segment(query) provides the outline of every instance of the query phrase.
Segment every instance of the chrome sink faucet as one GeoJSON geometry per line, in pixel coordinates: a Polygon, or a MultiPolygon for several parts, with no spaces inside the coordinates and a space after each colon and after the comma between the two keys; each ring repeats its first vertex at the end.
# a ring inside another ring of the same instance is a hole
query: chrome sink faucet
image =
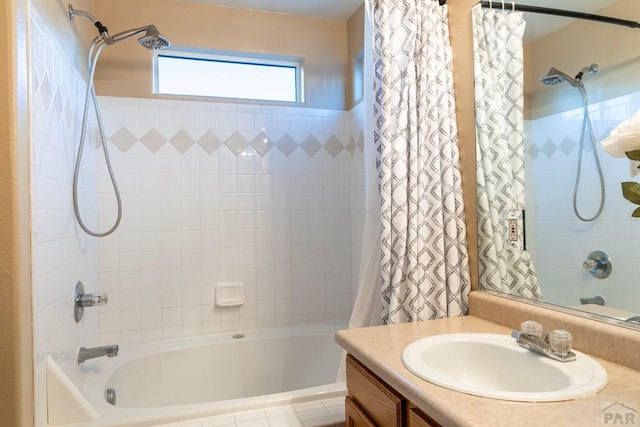
{"type": "Polygon", "coordinates": [[[636,315],[630,317],[626,319],[625,320],[625,321],[630,322],[640,323],[640,316],[636,315]]]}
{"type": "Polygon", "coordinates": [[[78,353],[77,362],[82,363],[87,360],[90,359],[106,356],[110,358],[114,357],[118,355],[119,347],[118,345],[109,345],[107,346],[98,347],[90,348],[80,347],[78,353]]]}
{"type": "Polygon", "coordinates": [[[576,360],[576,355],[571,349],[573,338],[569,332],[562,330],[555,330],[542,337],[542,325],[533,321],[524,321],[521,326],[521,331],[514,330],[511,335],[521,347],[558,361],[565,362],[576,360]]]}

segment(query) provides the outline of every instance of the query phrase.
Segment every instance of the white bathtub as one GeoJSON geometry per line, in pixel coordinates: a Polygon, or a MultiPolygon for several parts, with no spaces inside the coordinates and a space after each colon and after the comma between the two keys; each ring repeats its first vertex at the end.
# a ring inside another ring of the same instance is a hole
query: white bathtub
{"type": "Polygon", "coordinates": [[[83,363],[82,369],[88,373],[82,392],[100,415],[100,420],[83,425],[92,426],[143,426],[279,405],[340,396],[345,394],[345,382],[335,382],[342,351],[332,338],[338,327],[318,326],[299,327],[233,332],[206,336],[178,339],[136,346],[121,346],[118,357],[89,360],[83,363]],[[108,388],[114,388],[116,396],[116,406],[106,403],[105,393],[108,388]],[[236,334],[243,334],[243,338],[232,338],[236,334]]]}

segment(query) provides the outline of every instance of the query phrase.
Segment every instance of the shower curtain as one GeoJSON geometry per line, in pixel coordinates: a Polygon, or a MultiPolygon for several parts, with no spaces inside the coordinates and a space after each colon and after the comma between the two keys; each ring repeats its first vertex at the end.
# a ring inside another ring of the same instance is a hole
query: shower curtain
{"type": "MultiPolygon", "coordinates": [[[[381,260],[380,253],[380,196],[377,176],[375,147],[371,142],[373,138],[373,112],[371,108],[365,108],[364,128],[365,140],[363,151],[365,191],[365,217],[362,241],[362,251],[359,271],[357,292],[348,328],[355,328],[378,325],[381,323],[380,311],[381,307],[380,289],[381,283],[380,264],[381,260]]],[[[364,64],[373,64],[373,17],[372,4],[367,0],[365,4],[364,43],[364,64]]],[[[363,70],[365,87],[373,88],[373,70],[371,66],[365,66],[363,70]]],[[[373,105],[373,90],[364,90],[364,97],[365,106],[373,105]]]]}
{"type": "Polygon", "coordinates": [[[480,284],[482,288],[532,299],[541,299],[542,295],[529,253],[517,243],[512,245],[507,238],[506,217],[515,218],[522,222],[521,213],[525,207],[524,166],[524,123],[523,110],[524,94],[523,71],[523,39],[525,24],[522,13],[481,8],[479,4],[472,9],[474,42],[476,135],[478,211],[479,231],[480,284]]]}
{"type": "Polygon", "coordinates": [[[447,6],[440,6],[438,1],[422,0],[373,0],[374,28],[374,140],[381,201],[382,301],[382,323],[390,324],[464,315],[467,311],[470,286],[457,137],[457,130],[453,92],[452,58],[449,37],[447,6]]]}

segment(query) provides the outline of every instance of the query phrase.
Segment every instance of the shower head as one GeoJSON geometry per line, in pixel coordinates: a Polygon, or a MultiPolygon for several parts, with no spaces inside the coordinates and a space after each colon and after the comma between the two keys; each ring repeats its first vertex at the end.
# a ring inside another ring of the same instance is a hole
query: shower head
{"type": "Polygon", "coordinates": [[[562,83],[567,81],[573,86],[577,86],[576,80],[559,70],[554,67],[552,67],[545,76],[540,79],[544,85],[554,85],[562,83]]]}
{"type": "Polygon", "coordinates": [[[168,47],[170,43],[166,37],[162,36],[154,25],[150,25],[129,30],[117,34],[111,37],[107,35],[103,35],[104,41],[109,45],[117,43],[138,34],[144,33],[145,34],[138,39],[138,43],[145,48],[152,50],[160,49],[168,47]]]}
{"type": "Polygon", "coordinates": [[[138,39],[139,44],[148,49],[153,50],[165,48],[171,45],[169,41],[166,37],[161,35],[155,25],[150,25],[121,32],[113,36],[110,36],[106,27],[99,22],[93,15],[88,12],[74,9],[70,3],[68,7],[69,18],[72,20],[77,16],[81,16],[91,20],[98,30],[100,34],[96,40],[102,39],[108,46],[119,42],[141,33],[145,34],[138,39]]]}
{"type": "Polygon", "coordinates": [[[138,43],[144,47],[150,50],[154,50],[166,48],[170,46],[170,42],[166,37],[162,36],[154,25],[149,25],[144,36],[138,38],[138,43]]]}
{"type": "Polygon", "coordinates": [[[599,69],[598,65],[595,63],[585,67],[577,73],[577,75],[573,78],[554,67],[551,67],[547,74],[540,79],[544,85],[555,85],[566,81],[575,87],[580,87],[582,84],[582,79],[585,72],[591,75],[595,74],[599,69]]]}

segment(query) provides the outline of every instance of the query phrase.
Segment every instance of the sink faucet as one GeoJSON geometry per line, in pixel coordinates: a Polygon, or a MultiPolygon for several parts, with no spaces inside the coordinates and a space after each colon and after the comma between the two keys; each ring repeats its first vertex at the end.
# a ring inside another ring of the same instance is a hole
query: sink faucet
{"type": "Polygon", "coordinates": [[[630,322],[640,323],[640,316],[636,315],[630,317],[626,319],[625,320],[625,321],[630,322]]]}
{"type": "Polygon", "coordinates": [[[571,349],[572,337],[568,332],[561,330],[557,330],[547,334],[543,337],[537,335],[542,331],[541,325],[537,324],[539,328],[537,333],[528,333],[523,326],[523,331],[514,330],[511,335],[521,347],[545,356],[555,360],[565,362],[576,360],[576,355],[571,349]]]}
{"type": "Polygon", "coordinates": [[[87,360],[99,357],[106,356],[110,358],[114,357],[118,355],[119,347],[118,345],[110,345],[106,346],[90,348],[81,347],[79,348],[77,362],[82,363],[87,360]]]}

